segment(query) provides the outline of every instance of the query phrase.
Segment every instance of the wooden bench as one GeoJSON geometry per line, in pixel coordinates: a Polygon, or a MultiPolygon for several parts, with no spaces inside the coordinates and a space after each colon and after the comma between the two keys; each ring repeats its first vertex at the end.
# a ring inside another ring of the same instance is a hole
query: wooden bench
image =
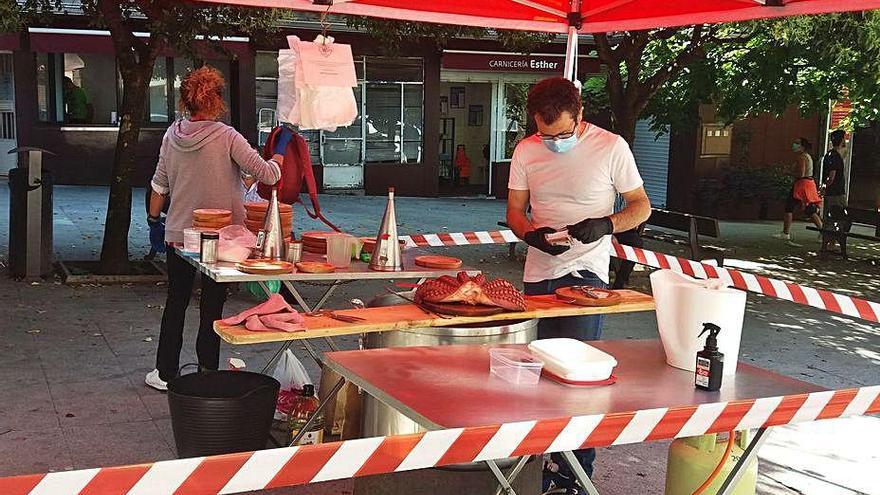
{"type": "Polygon", "coordinates": [[[807,230],[819,232],[822,234],[822,243],[821,252],[827,252],[829,244],[836,242],[840,245],[842,258],[848,261],[847,246],[847,238],[854,238],[874,242],[880,242],[880,211],[873,210],[850,208],[845,209],[847,223],[836,229],[830,229],[824,228],[820,230],[814,226],[808,226],[807,230]],[[874,228],[874,235],[864,234],[850,231],[851,225],[859,225],[874,228]]]}
{"type": "Polygon", "coordinates": [[[719,266],[723,266],[725,255],[732,251],[721,247],[704,245],[700,244],[700,236],[716,238],[720,237],[720,228],[718,219],[654,208],[647,222],[642,227],[641,235],[645,238],[689,248],[690,259],[697,261],[708,259],[715,259],[719,266]],[[646,226],[652,226],[683,233],[684,235],[671,232],[650,229],[646,226]]]}

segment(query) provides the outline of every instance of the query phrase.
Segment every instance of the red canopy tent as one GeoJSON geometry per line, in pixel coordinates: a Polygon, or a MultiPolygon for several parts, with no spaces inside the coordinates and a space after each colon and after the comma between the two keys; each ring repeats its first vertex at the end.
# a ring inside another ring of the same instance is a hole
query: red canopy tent
{"type": "MultiPolygon", "coordinates": [[[[284,8],[295,10],[447,24],[572,34],[636,30],[706,23],[717,23],[808,14],[880,9],[880,0],[198,0],[204,2],[223,3],[244,6],[284,8]]],[[[577,38],[570,35],[565,74],[569,78],[573,77],[577,38]]]]}

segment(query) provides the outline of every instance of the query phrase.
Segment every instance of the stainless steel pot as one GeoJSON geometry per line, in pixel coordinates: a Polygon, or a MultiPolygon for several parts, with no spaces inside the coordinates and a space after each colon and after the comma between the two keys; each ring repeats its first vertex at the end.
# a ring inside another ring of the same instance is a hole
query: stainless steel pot
{"type": "MultiPolygon", "coordinates": [[[[367,334],[364,338],[363,344],[366,349],[377,348],[415,346],[505,344],[527,343],[536,339],[538,319],[475,324],[453,327],[436,327],[409,329],[404,331],[393,331],[367,334]]],[[[362,433],[365,437],[417,433],[425,430],[416,423],[372,397],[366,394],[363,403],[363,428],[362,433]]],[[[408,302],[393,294],[379,296],[367,305],[371,307],[404,304],[408,302]]]]}

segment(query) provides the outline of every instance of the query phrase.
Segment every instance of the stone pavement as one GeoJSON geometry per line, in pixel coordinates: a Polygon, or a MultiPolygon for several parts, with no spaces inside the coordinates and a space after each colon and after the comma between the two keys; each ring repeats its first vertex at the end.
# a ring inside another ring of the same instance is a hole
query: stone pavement
{"type": "MultiPolygon", "coordinates": [[[[0,304],[7,321],[0,331],[0,476],[141,462],[176,457],[165,395],[144,387],[143,375],[152,368],[164,296],[164,285],[64,286],[54,280],[31,285],[0,276],[0,304]]],[[[880,384],[880,333],[877,326],[750,294],[740,359],[793,377],[830,387],[880,384]]],[[[760,494],[835,494],[880,493],[872,475],[880,469],[880,418],[868,417],[777,429],[763,451],[760,494]]],[[[804,248],[791,248],[768,237],[780,228],[778,223],[723,223],[720,244],[737,249],[731,264],[753,271],[880,300],[879,269],[867,262],[817,258],[815,237],[798,224],[793,232],[804,248]]],[[[99,248],[107,193],[105,188],[56,187],[55,194],[55,252],[60,259],[95,259],[99,248]]],[[[397,211],[401,233],[492,230],[505,211],[502,202],[479,199],[397,199],[397,211]]],[[[662,493],[667,442],[603,448],[597,461],[596,482],[602,494],[662,493]]],[[[321,196],[326,215],[347,230],[367,235],[375,232],[385,204],[384,198],[321,196]]],[[[523,262],[508,261],[503,245],[436,249],[458,256],[494,275],[520,280],[523,262]]],[[[608,317],[605,338],[656,338],[656,324],[652,313],[608,317]]],[[[367,298],[383,292],[383,283],[356,283],[344,286],[330,301],[329,307],[344,307],[349,297],[367,298]]],[[[258,369],[275,348],[270,345],[235,348],[224,344],[222,358],[239,357],[258,369]]],[[[131,240],[132,256],[147,252],[146,230],[141,207],[142,191],[136,191],[131,240]]],[[[8,190],[0,186],[0,255],[5,258],[8,227],[8,190]]],[[[347,493],[352,483],[344,481],[282,491],[286,493],[347,493]]],[[[194,362],[194,329],[189,327],[182,362],[194,362]]],[[[254,304],[241,292],[230,298],[228,313],[254,304]]],[[[859,243],[852,251],[862,258],[880,257],[876,249],[859,243]]],[[[645,272],[637,272],[633,281],[637,288],[650,290],[645,272]]],[[[309,230],[321,227],[307,219],[296,230],[309,230]]],[[[321,288],[306,287],[305,294],[315,298],[321,288]]],[[[189,321],[196,321],[197,302],[192,302],[189,321]]],[[[318,372],[308,359],[303,359],[315,379],[318,372]]],[[[357,346],[353,337],[342,343],[347,347],[357,346]]],[[[669,246],[648,246],[670,253],[669,246]]],[[[305,217],[298,209],[297,221],[305,217]]]]}

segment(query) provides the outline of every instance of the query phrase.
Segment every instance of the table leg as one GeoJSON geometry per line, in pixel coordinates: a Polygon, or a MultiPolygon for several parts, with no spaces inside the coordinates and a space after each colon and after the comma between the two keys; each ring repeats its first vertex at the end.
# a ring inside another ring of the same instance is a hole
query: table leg
{"type": "MultiPolygon", "coordinates": [[[[513,483],[520,473],[528,461],[531,456],[524,456],[519,459],[517,463],[511,470],[505,478],[508,483],[513,483]]],[[[502,492],[505,490],[503,486],[499,486],[494,495],[502,495],[502,492]]]]}
{"type": "Polygon", "coordinates": [[[291,439],[291,446],[296,445],[307,432],[311,426],[331,401],[336,401],[336,396],[345,383],[345,378],[340,378],[336,383],[327,396],[319,404],[317,409],[309,418],[297,434],[291,439]]]}
{"type": "Polygon", "coordinates": [[[492,473],[498,481],[500,486],[497,493],[503,493],[506,495],[516,495],[515,491],[505,475],[494,461],[486,461],[486,463],[492,473]]]}
{"type": "Polygon", "coordinates": [[[291,293],[304,312],[311,312],[317,309],[317,308],[314,309],[310,308],[301,295],[295,287],[290,281],[285,280],[281,282],[285,285],[285,286],[291,293]]]}
{"type": "Polygon", "coordinates": [[[572,451],[564,451],[560,453],[571,469],[583,489],[590,495],[599,495],[598,491],[583,468],[578,460],[575,456],[572,451]]]}
{"type": "Polygon", "coordinates": [[[717,493],[720,495],[729,495],[733,493],[738,483],[744,474],[747,466],[752,462],[761,446],[766,442],[769,432],[767,428],[760,428],[757,431],[753,440],[751,441],[734,467],[727,477],[717,493]]]}

